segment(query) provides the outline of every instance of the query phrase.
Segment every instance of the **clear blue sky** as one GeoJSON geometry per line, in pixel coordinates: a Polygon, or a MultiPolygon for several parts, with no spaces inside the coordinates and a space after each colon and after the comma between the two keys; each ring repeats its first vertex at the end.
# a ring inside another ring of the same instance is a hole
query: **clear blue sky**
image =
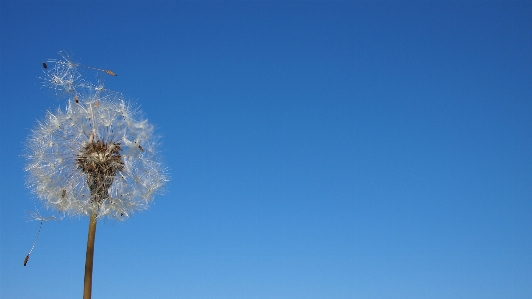
{"type": "Polygon", "coordinates": [[[101,221],[97,228],[92,298],[476,298],[532,298],[532,3],[526,2],[150,2],[0,2],[0,142],[0,298],[79,298],[82,294],[88,218],[77,218],[45,223],[27,268],[21,265],[34,240],[40,223],[29,221],[28,212],[36,209],[51,216],[25,186],[23,145],[30,131],[48,110],[64,104],[39,84],[43,60],[57,58],[60,50],[68,52],[74,61],[115,71],[118,77],[101,76],[108,88],[119,91],[139,105],[162,138],[162,155],[172,174],[164,196],[158,196],[149,210],[134,214],[127,222],[101,221]]]}

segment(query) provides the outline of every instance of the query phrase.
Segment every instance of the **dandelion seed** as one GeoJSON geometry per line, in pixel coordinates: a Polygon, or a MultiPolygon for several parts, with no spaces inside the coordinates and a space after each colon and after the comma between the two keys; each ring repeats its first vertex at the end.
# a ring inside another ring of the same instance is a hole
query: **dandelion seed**
{"type": "Polygon", "coordinates": [[[105,70],[103,71],[110,75],[115,76],[117,76],[117,74],[109,70],[105,70]]]}
{"type": "Polygon", "coordinates": [[[98,68],[93,67],[79,64],[77,65],[82,67],[91,69],[104,72],[108,74],[113,76],[117,76],[117,74],[110,70],[98,68]]]}
{"type": "Polygon", "coordinates": [[[42,226],[43,221],[41,221],[40,224],[39,228],[38,233],[30,250],[26,257],[25,257],[24,261],[24,265],[25,267],[27,263],[34,248],[40,234],[40,233],[42,226]]]}
{"type": "Polygon", "coordinates": [[[30,254],[26,254],[28,255],[25,257],[23,265],[26,266],[30,256],[30,254]]]}
{"type": "Polygon", "coordinates": [[[42,225],[44,221],[56,220],[58,219],[54,216],[44,218],[37,212],[32,212],[31,214],[32,220],[36,220],[40,221],[40,223],[38,233],[31,248],[29,252],[26,256],[24,260],[24,266],[26,266],[30,257],[31,254],[34,249],[42,228],[42,225]]]}

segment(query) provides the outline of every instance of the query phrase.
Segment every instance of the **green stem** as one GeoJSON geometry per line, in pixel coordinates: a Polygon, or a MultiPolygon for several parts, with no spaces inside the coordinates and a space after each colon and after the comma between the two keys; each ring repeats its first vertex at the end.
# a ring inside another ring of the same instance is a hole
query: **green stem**
{"type": "Polygon", "coordinates": [[[84,288],[83,299],[91,299],[92,283],[93,262],[94,250],[95,237],[97,220],[97,212],[91,212],[90,216],[87,246],[86,257],[85,271],[84,282],[84,288]]]}

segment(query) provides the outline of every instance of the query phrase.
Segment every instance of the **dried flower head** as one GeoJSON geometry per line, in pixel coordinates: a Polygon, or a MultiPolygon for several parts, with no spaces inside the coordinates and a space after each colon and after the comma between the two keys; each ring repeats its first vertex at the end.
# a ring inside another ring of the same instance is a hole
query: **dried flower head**
{"type": "Polygon", "coordinates": [[[157,158],[156,141],[153,135],[153,126],[146,120],[139,117],[137,112],[125,100],[121,94],[104,89],[101,85],[91,85],[77,77],[76,65],[68,61],[55,61],[55,66],[47,68],[48,78],[56,78],[46,83],[73,94],[64,109],[60,108],[54,113],[48,111],[44,120],[38,123],[38,127],[34,129],[27,142],[27,170],[29,174],[28,185],[46,205],[71,215],[88,215],[95,211],[99,217],[108,216],[124,220],[135,210],[145,209],[156,192],[160,191],[167,180],[164,170],[157,158]]]}

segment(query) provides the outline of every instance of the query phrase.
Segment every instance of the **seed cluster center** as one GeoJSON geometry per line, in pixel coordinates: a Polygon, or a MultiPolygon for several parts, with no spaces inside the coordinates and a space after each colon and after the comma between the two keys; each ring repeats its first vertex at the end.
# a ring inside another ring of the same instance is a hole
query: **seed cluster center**
{"type": "Polygon", "coordinates": [[[91,200],[100,203],[108,197],[108,190],[111,186],[117,173],[124,169],[124,164],[120,152],[121,150],[120,143],[106,142],[102,140],[97,140],[87,143],[78,154],[76,160],[77,168],[81,170],[87,177],[87,181],[91,194],[91,200]]]}

